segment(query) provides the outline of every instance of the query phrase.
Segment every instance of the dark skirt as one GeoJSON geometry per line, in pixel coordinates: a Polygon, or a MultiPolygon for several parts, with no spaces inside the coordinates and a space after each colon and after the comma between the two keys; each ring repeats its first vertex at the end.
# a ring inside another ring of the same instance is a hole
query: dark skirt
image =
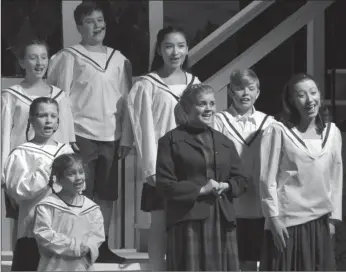
{"type": "Polygon", "coordinates": [[[336,264],[336,270],[339,271],[346,271],[346,218],[344,215],[342,221],[343,222],[338,222],[336,225],[335,234],[333,238],[336,264]]]}
{"type": "Polygon", "coordinates": [[[262,247],[264,234],[264,228],[265,218],[246,219],[248,218],[237,218],[237,235],[239,258],[240,261],[260,261],[262,247]]]}
{"type": "Polygon", "coordinates": [[[152,186],[147,183],[144,183],[143,186],[141,198],[141,210],[145,212],[149,212],[157,210],[164,210],[164,199],[160,196],[159,196],[157,192],[156,187],[152,186]]]}
{"type": "Polygon", "coordinates": [[[24,237],[17,240],[15,248],[13,253],[13,257],[11,271],[37,271],[38,266],[39,264],[40,256],[38,247],[35,238],[30,238],[24,237]]]}
{"type": "Polygon", "coordinates": [[[4,194],[5,198],[5,199],[6,218],[11,218],[17,220],[18,220],[19,210],[19,209],[18,205],[14,204],[12,200],[11,202],[9,195],[8,195],[5,190],[4,194]]]}
{"type": "Polygon", "coordinates": [[[210,216],[205,220],[198,220],[181,222],[169,228],[167,232],[167,271],[239,271],[239,266],[235,224],[227,222],[223,216],[217,203],[211,207],[210,216]]]}
{"type": "Polygon", "coordinates": [[[328,216],[324,216],[314,220],[300,225],[289,227],[287,229],[289,236],[285,251],[280,253],[275,246],[273,241],[273,237],[270,231],[266,229],[265,233],[261,260],[260,267],[260,271],[335,271],[335,262],[331,236],[330,235],[328,216]]]}

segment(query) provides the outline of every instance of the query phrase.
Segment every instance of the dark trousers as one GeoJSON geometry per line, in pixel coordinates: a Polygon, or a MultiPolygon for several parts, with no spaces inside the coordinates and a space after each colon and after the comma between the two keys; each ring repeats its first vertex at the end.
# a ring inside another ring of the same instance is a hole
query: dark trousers
{"type": "Polygon", "coordinates": [[[82,157],[87,166],[86,173],[86,189],[83,194],[92,199],[96,196],[102,200],[108,200],[115,201],[118,197],[118,153],[119,141],[104,142],[87,139],[76,135],[76,143],[80,151],[82,157]]]}

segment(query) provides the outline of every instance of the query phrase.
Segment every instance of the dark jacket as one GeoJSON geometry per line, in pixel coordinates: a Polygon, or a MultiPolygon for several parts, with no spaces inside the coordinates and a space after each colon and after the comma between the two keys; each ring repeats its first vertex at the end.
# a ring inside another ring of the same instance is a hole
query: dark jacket
{"type": "Polygon", "coordinates": [[[233,205],[233,198],[238,197],[246,192],[247,185],[249,180],[243,173],[241,162],[233,142],[216,130],[209,128],[212,134],[214,144],[215,174],[215,180],[219,182],[226,182],[230,185],[230,189],[220,197],[211,194],[206,196],[199,196],[200,189],[207,183],[206,162],[202,150],[201,145],[195,140],[195,136],[189,132],[189,128],[185,126],[179,126],[168,133],[159,140],[158,147],[157,165],[156,174],[156,185],[158,193],[166,199],[166,218],[168,227],[182,221],[191,220],[206,219],[209,215],[211,205],[218,201],[221,210],[228,222],[235,222],[235,215],[233,205]]]}

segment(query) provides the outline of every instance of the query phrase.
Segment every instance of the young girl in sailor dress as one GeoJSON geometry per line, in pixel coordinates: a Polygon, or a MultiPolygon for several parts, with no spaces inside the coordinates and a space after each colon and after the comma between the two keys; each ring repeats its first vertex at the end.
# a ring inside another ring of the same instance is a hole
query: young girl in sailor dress
{"type": "Polygon", "coordinates": [[[60,111],[59,116],[60,123],[58,129],[53,135],[53,139],[61,143],[71,143],[75,142],[73,119],[69,100],[64,91],[54,86],[46,84],[43,78],[48,68],[48,49],[46,43],[40,40],[32,40],[22,46],[19,55],[20,63],[25,72],[25,78],[21,83],[2,90],[1,98],[2,100],[2,128],[1,132],[2,146],[2,163],[4,163],[7,157],[12,150],[19,145],[27,141],[26,136],[26,129],[28,129],[28,139],[32,138],[34,133],[33,129],[29,126],[27,121],[29,117],[29,107],[33,100],[38,97],[50,97],[58,102],[60,111]]]}
{"type": "MultiPolygon", "coordinates": [[[[46,72],[48,65],[48,49],[46,43],[41,40],[31,40],[22,46],[19,52],[19,60],[22,68],[25,69],[25,78],[21,83],[2,90],[1,95],[1,165],[2,167],[11,151],[18,146],[33,138],[34,131],[27,121],[29,117],[29,109],[30,105],[35,98],[43,96],[52,98],[58,102],[60,111],[60,123],[58,129],[53,135],[53,139],[61,143],[71,143],[75,142],[73,119],[69,100],[64,91],[54,86],[46,84],[43,78],[46,72]]],[[[12,232],[12,246],[14,247],[16,239],[16,233],[18,212],[16,207],[16,203],[5,193],[6,217],[14,219],[14,224],[12,232]]]]}
{"type": "Polygon", "coordinates": [[[329,122],[324,114],[320,92],[313,78],[304,74],[293,75],[286,85],[283,95],[283,102],[284,108],[283,123],[272,123],[263,134],[261,146],[261,157],[260,193],[262,200],[262,208],[266,221],[264,241],[260,269],[264,271],[330,271],[335,270],[335,261],[333,252],[332,237],[335,232],[335,224],[342,219],[342,199],[343,173],[341,153],[341,133],[334,123],[329,122]]]}
{"type": "Polygon", "coordinates": [[[18,146],[12,151],[5,162],[2,177],[3,186],[8,195],[17,203],[19,207],[17,239],[13,254],[12,271],[36,271],[40,256],[39,255],[37,245],[33,236],[33,218],[35,205],[46,195],[51,191],[48,185],[50,173],[50,167],[54,158],[61,154],[68,153],[73,153],[72,148],[67,144],[58,143],[51,138],[58,127],[58,117],[59,111],[57,101],[50,98],[44,97],[39,97],[33,101],[30,107],[28,121],[35,131],[35,135],[33,139],[28,142],[18,146]]]}
{"type": "Polygon", "coordinates": [[[82,191],[85,185],[85,176],[82,159],[78,154],[64,154],[56,158],[53,163],[49,184],[52,188],[54,184],[61,188],[58,192],[53,189],[53,193],[46,197],[37,204],[35,212],[34,227],[33,233],[37,241],[41,257],[37,271],[93,271],[93,264],[96,260],[99,254],[99,246],[105,241],[105,237],[102,214],[98,205],[93,201],[82,195],[82,191]]]}
{"type": "Polygon", "coordinates": [[[150,228],[149,241],[155,241],[149,243],[149,260],[151,269],[161,271],[165,269],[165,256],[166,248],[165,244],[166,238],[165,224],[163,208],[163,200],[156,194],[155,183],[156,163],[158,139],[177,126],[174,115],[174,109],[182,93],[188,85],[200,83],[198,79],[185,71],[187,63],[188,46],[185,33],[180,29],[176,29],[172,27],[167,27],[160,30],[157,36],[157,43],[155,49],[155,54],[151,68],[152,72],[140,78],[134,85],[131,90],[128,97],[128,104],[140,166],[146,180],[142,193],[141,209],[146,212],[151,212],[151,224],[150,228]]]}

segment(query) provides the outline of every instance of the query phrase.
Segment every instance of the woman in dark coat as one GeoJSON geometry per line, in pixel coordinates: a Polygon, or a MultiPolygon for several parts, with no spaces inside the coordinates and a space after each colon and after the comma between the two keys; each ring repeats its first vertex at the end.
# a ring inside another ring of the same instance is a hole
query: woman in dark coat
{"type": "Polygon", "coordinates": [[[183,94],[175,112],[177,124],[181,125],[169,132],[159,140],[157,163],[157,189],[166,201],[166,211],[168,242],[167,247],[167,269],[171,271],[238,271],[239,267],[233,199],[245,193],[249,179],[243,176],[241,168],[241,162],[234,145],[227,137],[211,128],[215,111],[215,96],[211,87],[204,85],[191,85],[183,94]]]}

